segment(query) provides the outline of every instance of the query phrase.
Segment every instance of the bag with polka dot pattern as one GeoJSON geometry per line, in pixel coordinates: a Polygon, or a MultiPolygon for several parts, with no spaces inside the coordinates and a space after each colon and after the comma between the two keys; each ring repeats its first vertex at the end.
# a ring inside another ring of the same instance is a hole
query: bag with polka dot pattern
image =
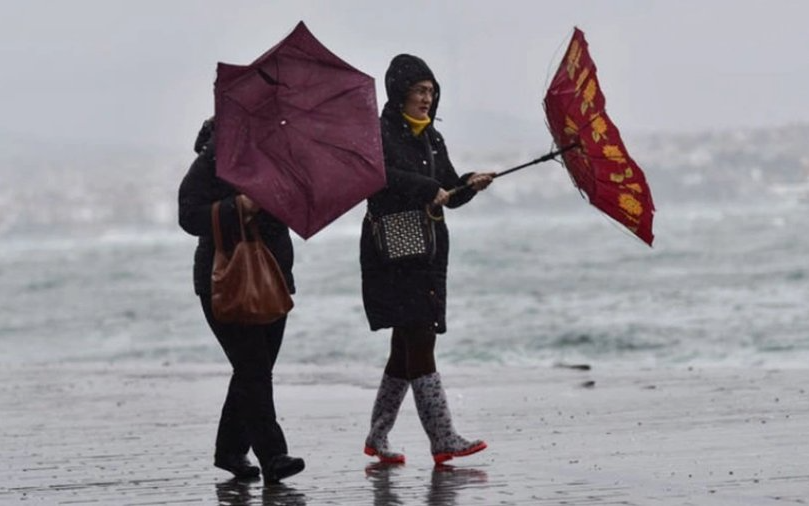
{"type": "Polygon", "coordinates": [[[378,252],[384,261],[389,262],[418,259],[419,260],[432,261],[435,253],[435,233],[434,222],[424,210],[411,210],[370,218],[373,225],[373,234],[378,252]]]}

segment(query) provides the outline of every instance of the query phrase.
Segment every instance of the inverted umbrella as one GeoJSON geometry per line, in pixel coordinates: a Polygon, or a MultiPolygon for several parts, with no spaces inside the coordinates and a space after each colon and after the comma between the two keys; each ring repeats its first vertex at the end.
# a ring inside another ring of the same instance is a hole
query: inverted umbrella
{"type": "Polygon", "coordinates": [[[361,201],[386,185],[374,79],[349,65],[326,48],[313,35],[301,21],[288,36],[249,65],[244,66],[218,63],[215,87],[216,143],[216,170],[219,177],[230,183],[305,239],[310,237],[361,201]]]}
{"type": "MultiPolygon", "coordinates": [[[[653,239],[652,223],[655,207],[643,172],[627,152],[618,130],[605,111],[605,100],[596,76],[596,67],[588,51],[588,46],[582,31],[576,28],[564,58],[545,96],[544,103],[548,125],[557,148],[540,157],[515,167],[493,174],[494,178],[506,175],[529,166],[561,157],[576,186],[585,194],[590,203],[623,225],[651,247],[653,239]]],[[[467,184],[450,190],[451,194],[471,185],[467,184]]]]}
{"type": "Polygon", "coordinates": [[[544,102],[548,126],[557,147],[572,147],[561,153],[563,161],[575,184],[587,197],[590,203],[624,226],[649,245],[653,243],[652,223],[655,210],[650,189],[641,169],[628,154],[617,128],[606,113],[605,100],[596,75],[596,67],[588,51],[588,45],[581,30],[576,28],[564,57],[547,91],[544,102]]]}

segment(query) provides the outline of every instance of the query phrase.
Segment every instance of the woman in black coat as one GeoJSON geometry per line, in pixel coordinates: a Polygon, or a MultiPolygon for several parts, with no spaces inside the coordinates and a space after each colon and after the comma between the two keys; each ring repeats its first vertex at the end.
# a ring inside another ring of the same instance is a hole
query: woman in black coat
{"type": "Polygon", "coordinates": [[[365,310],[371,330],[392,328],[391,351],[372,412],[371,429],[365,443],[365,453],[391,463],[404,462],[404,456],[390,450],[387,439],[409,385],[412,386],[419,417],[431,443],[431,450],[436,463],[477,452],[487,447],[483,441],[468,441],[457,434],[453,428],[440,376],[436,369],[434,354],[436,335],[446,331],[446,283],[449,237],[441,206],[452,208],[465,204],[492,182],[492,174],[466,174],[459,177],[451,163],[442,136],[432,125],[440,99],[440,87],[429,67],[419,57],[403,54],[393,59],[386,73],[385,82],[388,99],[381,116],[381,129],[388,186],[368,199],[368,213],[362,227],[361,246],[362,287],[365,310]],[[385,261],[378,251],[374,235],[375,222],[382,216],[405,211],[423,210],[429,206],[434,217],[435,253],[427,258],[385,261]],[[466,184],[470,186],[451,194],[447,191],[466,184]]]}
{"type": "Polygon", "coordinates": [[[251,447],[259,461],[265,481],[277,481],[304,470],[304,460],[287,456],[287,446],[283,432],[276,418],[273,396],[272,371],[282,342],[286,321],[285,317],[268,325],[243,325],[219,322],[211,312],[211,275],[213,266],[214,244],[212,233],[212,207],[215,202],[220,202],[220,226],[226,247],[232,247],[240,234],[237,199],[248,218],[257,222],[261,238],[274,255],[284,275],[290,291],[294,293],[294,281],[292,276],[293,250],[288,228],[272,216],[257,207],[250,199],[216,176],[214,123],[212,119],[204,123],[195,144],[198,155],[185,176],[179,188],[179,224],[188,233],[199,237],[194,260],[194,286],[207,321],[231,364],[233,371],[221,414],[216,441],[214,465],[231,472],[239,478],[258,476],[260,470],[249,462],[246,455],[251,447]]]}

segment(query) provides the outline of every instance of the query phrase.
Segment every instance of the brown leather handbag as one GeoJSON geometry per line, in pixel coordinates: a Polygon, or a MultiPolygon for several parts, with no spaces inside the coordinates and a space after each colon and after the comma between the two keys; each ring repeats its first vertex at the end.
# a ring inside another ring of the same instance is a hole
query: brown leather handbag
{"type": "Polygon", "coordinates": [[[261,238],[255,220],[249,224],[249,236],[247,233],[242,210],[237,198],[237,206],[240,224],[241,240],[237,242],[230,254],[224,250],[220,226],[219,211],[220,203],[216,202],[212,207],[212,225],[215,250],[212,274],[212,306],[214,317],[219,321],[226,323],[249,324],[270,324],[288,313],[294,305],[281,270],[274,257],[261,238]]]}

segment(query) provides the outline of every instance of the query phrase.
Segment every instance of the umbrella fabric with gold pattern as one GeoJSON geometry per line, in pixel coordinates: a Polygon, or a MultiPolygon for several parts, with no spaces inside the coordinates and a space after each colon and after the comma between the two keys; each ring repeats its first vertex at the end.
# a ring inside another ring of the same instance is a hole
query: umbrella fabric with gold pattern
{"type": "Polygon", "coordinates": [[[562,159],[575,184],[587,198],[591,204],[621,224],[650,246],[653,241],[652,223],[655,210],[651,193],[643,171],[629,155],[617,128],[606,113],[605,100],[597,76],[596,67],[588,51],[588,45],[583,32],[576,28],[563,59],[547,91],[544,102],[549,129],[557,147],[576,146],[561,153],[562,159]]]}

